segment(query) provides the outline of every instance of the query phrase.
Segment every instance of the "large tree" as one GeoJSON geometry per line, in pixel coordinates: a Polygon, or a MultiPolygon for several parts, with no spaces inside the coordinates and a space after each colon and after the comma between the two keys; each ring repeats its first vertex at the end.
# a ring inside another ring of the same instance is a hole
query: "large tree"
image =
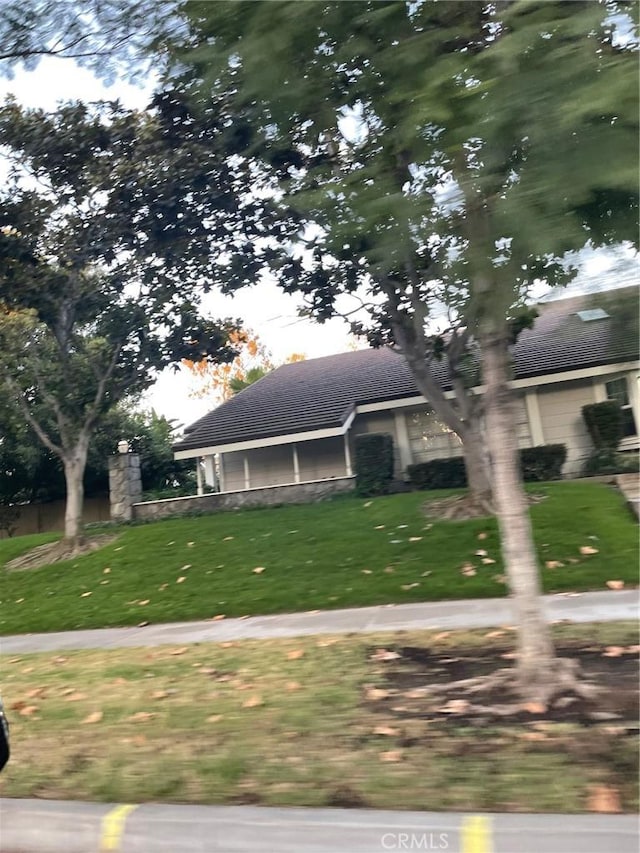
{"type": "Polygon", "coordinates": [[[151,385],[159,370],[182,359],[224,361],[236,355],[227,334],[239,321],[211,321],[199,314],[198,297],[220,280],[219,270],[233,264],[234,246],[243,245],[245,254],[263,224],[262,202],[241,197],[243,161],[228,154],[233,149],[236,126],[219,103],[209,104],[208,109],[194,113],[175,92],[158,96],[147,114],[126,111],[117,104],[88,105],[66,104],[53,113],[24,110],[11,100],[0,111],[0,143],[11,165],[9,179],[0,191],[0,383],[43,444],[62,461],[66,482],[65,544],[75,548],[82,535],[83,476],[91,438],[101,418],[120,400],[151,385]]]}
{"type": "Polygon", "coordinates": [[[504,559],[519,623],[518,684],[523,695],[544,702],[571,679],[563,662],[557,661],[539,600],[540,584],[525,494],[519,473],[511,393],[509,345],[513,339],[515,317],[537,278],[561,283],[570,277],[566,256],[587,244],[637,237],[637,48],[627,3],[584,2],[400,2],[251,2],[187,3],[197,50],[181,60],[191,64],[205,99],[225,75],[232,74],[237,107],[252,114],[250,145],[282,173],[283,213],[295,208],[302,220],[297,236],[272,266],[286,290],[301,292],[321,320],[340,310],[344,294],[357,294],[370,317],[364,324],[372,338],[401,348],[420,388],[452,429],[471,427],[476,409],[458,365],[470,342],[478,349],[484,387],[483,410],[504,559]],[[449,347],[456,398],[450,405],[432,381],[428,359],[449,347]],[[454,326],[448,336],[433,341],[425,331],[432,300],[448,305],[454,326]]]}

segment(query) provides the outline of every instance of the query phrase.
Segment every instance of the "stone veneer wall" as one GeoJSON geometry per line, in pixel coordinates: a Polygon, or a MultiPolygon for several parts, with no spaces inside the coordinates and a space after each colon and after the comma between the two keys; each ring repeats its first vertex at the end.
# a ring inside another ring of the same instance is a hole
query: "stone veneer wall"
{"type": "Polygon", "coordinates": [[[109,457],[108,462],[110,499],[111,519],[115,521],[129,521],[134,517],[133,506],[142,498],[142,488],[140,466],[140,458],[138,454],[130,453],[125,453],[109,457]]]}
{"type": "Polygon", "coordinates": [[[132,506],[134,520],[153,520],[196,512],[212,512],[252,507],[258,507],[282,504],[298,504],[311,503],[322,500],[334,495],[350,493],[355,489],[355,477],[347,477],[304,483],[266,487],[233,492],[217,493],[137,503],[132,506]]]}

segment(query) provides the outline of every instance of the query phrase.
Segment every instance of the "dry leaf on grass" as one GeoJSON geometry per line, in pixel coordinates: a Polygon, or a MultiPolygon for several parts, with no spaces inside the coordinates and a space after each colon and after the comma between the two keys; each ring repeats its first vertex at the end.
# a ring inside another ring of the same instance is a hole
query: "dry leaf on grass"
{"type": "Polygon", "coordinates": [[[219,621],[225,619],[225,614],[218,614],[211,618],[211,621],[219,621]]]}
{"type": "Polygon", "coordinates": [[[369,501],[363,504],[364,509],[365,508],[370,507],[372,505],[372,501],[369,501]]]}
{"type": "Polygon", "coordinates": [[[103,571],[104,574],[107,574],[111,572],[111,568],[110,567],[106,567],[103,571]]]}
{"type": "Polygon", "coordinates": [[[506,584],[507,580],[505,575],[496,575],[492,576],[492,578],[496,583],[505,584],[506,584]]]}
{"type": "MultiPolygon", "coordinates": [[[[186,543],[187,545],[187,547],[192,547],[196,544],[195,543],[194,541],[190,541],[186,543]]],[[[232,536],[231,538],[233,538],[232,536]]]]}
{"type": "Polygon", "coordinates": [[[149,625],[150,624],[149,621],[142,621],[139,623],[137,623],[137,627],[145,627],[149,625]]]}
{"type": "Polygon", "coordinates": [[[265,571],[265,567],[260,566],[258,567],[257,567],[252,570],[254,574],[260,574],[264,572],[265,571]]]}
{"type": "Polygon", "coordinates": [[[401,588],[404,591],[408,591],[420,585],[419,582],[414,582],[414,583],[402,585],[401,588]]]}
{"type": "Polygon", "coordinates": [[[206,720],[206,722],[213,723],[214,723],[218,722],[223,719],[223,715],[219,714],[209,716],[206,720]]]}
{"type": "Polygon", "coordinates": [[[103,711],[95,711],[90,714],[80,722],[83,724],[92,724],[99,723],[103,718],[103,711]]]}
{"type": "Polygon", "coordinates": [[[400,734],[400,730],[389,726],[381,725],[373,728],[373,734],[376,735],[392,737],[400,734]]]}
{"type": "Polygon", "coordinates": [[[587,802],[587,807],[591,812],[602,813],[617,813],[622,812],[619,793],[617,789],[603,784],[591,786],[589,789],[589,794],[587,802]]]}
{"type": "Polygon", "coordinates": [[[620,657],[625,651],[625,647],[613,646],[608,646],[603,653],[603,657],[620,657]]]}
{"type": "Polygon", "coordinates": [[[39,687],[31,690],[26,693],[26,697],[30,699],[41,697],[43,696],[47,688],[43,687],[39,687]]]}
{"type": "Polygon", "coordinates": [[[545,704],[538,702],[530,702],[522,705],[520,708],[530,714],[543,714],[547,711],[547,707],[545,704]]]}
{"type": "Polygon", "coordinates": [[[167,698],[170,695],[168,691],[162,690],[156,690],[158,691],[154,691],[151,695],[151,698],[155,700],[159,700],[167,698]]]}
{"type": "Polygon", "coordinates": [[[620,580],[609,580],[605,582],[607,587],[613,590],[622,590],[624,587],[624,581],[620,580]]]}
{"type": "Polygon", "coordinates": [[[380,662],[385,662],[399,659],[401,656],[400,654],[394,651],[388,650],[383,648],[379,648],[371,655],[369,659],[373,661],[380,662]]]}
{"type": "Polygon", "coordinates": [[[496,560],[493,559],[488,557],[484,557],[481,561],[483,565],[491,565],[496,563],[496,560]]]}
{"type": "Polygon", "coordinates": [[[263,702],[262,698],[258,695],[254,695],[245,700],[242,704],[242,708],[251,708],[261,706],[263,702]]]}
{"type": "Polygon", "coordinates": [[[384,529],[385,527],[385,525],[378,525],[374,527],[374,529],[379,530],[384,529]]]}
{"type": "Polygon", "coordinates": [[[388,574],[393,573],[394,573],[394,568],[389,566],[387,566],[386,568],[385,566],[384,572],[388,574]]]}
{"type": "Polygon", "coordinates": [[[416,542],[421,541],[423,537],[417,536],[411,536],[413,537],[409,537],[409,542],[416,542]]]}
{"type": "Polygon", "coordinates": [[[599,553],[598,549],[588,545],[586,546],[581,546],[579,550],[581,555],[593,555],[599,553]]]}
{"type": "Polygon", "coordinates": [[[88,591],[81,594],[80,597],[84,597],[82,598],[88,597],[92,595],[92,591],[88,591]]]}
{"type": "Polygon", "coordinates": [[[380,761],[385,762],[398,762],[402,760],[403,754],[401,750],[389,750],[391,751],[386,751],[379,754],[380,761]]]}
{"type": "Polygon", "coordinates": [[[361,570],[361,573],[368,575],[371,575],[372,573],[372,571],[368,569],[365,569],[361,570]]]}
{"type": "Polygon", "coordinates": [[[180,569],[180,571],[185,571],[191,568],[191,564],[184,564],[180,569]]]}
{"type": "Polygon", "coordinates": [[[301,684],[295,681],[290,681],[286,683],[285,687],[287,691],[295,691],[301,689],[301,684]]]}
{"type": "Polygon", "coordinates": [[[33,716],[40,708],[36,705],[26,705],[20,708],[19,712],[20,716],[24,716],[26,717],[33,716]]]}
{"type": "Polygon", "coordinates": [[[486,539],[487,537],[488,539],[488,534],[485,532],[481,532],[477,534],[477,539],[481,541],[486,539]]]}
{"type": "Polygon", "coordinates": [[[148,599],[144,600],[139,601],[139,606],[145,606],[150,603],[150,600],[148,599]]]}
{"type": "Polygon", "coordinates": [[[295,660],[299,659],[304,656],[304,649],[295,649],[288,651],[286,657],[290,660],[295,660]]]}
{"type": "Polygon", "coordinates": [[[141,711],[135,713],[128,718],[129,721],[134,722],[147,722],[156,717],[156,714],[152,712],[141,711]]]}
{"type": "Polygon", "coordinates": [[[488,552],[486,550],[480,549],[475,552],[476,557],[477,556],[482,557],[486,557],[488,556],[488,552]]]}
{"type": "Polygon", "coordinates": [[[163,583],[158,589],[160,590],[158,591],[163,591],[167,589],[169,585],[168,583],[163,583]]]}
{"type": "Polygon", "coordinates": [[[185,654],[189,649],[189,647],[178,647],[180,648],[173,649],[169,651],[169,654],[173,656],[177,656],[185,654]]]}
{"type": "Polygon", "coordinates": [[[564,567],[564,563],[560,561],[554,560],[547,560],[549,561],[545,561],[545,567],[548,569],[553,569],[560,568],[564,567]]]}
{"type": "Polygon", "coordinates": [[[321,648],[330,646],[336,644],[339,640],[335,637],[326,637],[328,638],[321,639],[316,642],[316,646],[321,648]]]}
{"type": "Polygon", "coordinates": [[[469,563],[465,563],[460,570],[461,574],[466,577],[472,577],[476,575],[476,570],[474,566],[469,563]]]}
{"type": "Polygon", "coordinates": [[[176,583],[183,583],[185,580],[186,582],[186,576],[181,576],[177,578],[176,583]]]}
{"type": "Polygon", "coordinates": [[[388,691],[384,689],[373,687],[365,687],[365,698],[370,701],[379,701],[386,698],[390,695],[388,691]]]}
{"type": "Polygon", "coordinates": [[[65,701],[69,702],[82,701],[86,700],[88,697],[88,695],[81,692],[73,691],[65,697],[65,701]]]}

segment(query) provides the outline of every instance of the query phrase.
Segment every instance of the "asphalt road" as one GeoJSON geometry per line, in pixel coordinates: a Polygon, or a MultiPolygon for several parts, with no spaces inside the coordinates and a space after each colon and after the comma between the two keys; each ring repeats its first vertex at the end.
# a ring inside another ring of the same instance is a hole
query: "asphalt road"
{"type": "Polygon", "coordinates": [[[602,815],[583,816],[506,814],[468,815],[455,813],[403,812],[326,809],[290,809],[243,806],[220,807],[148,805],[135,807],[44,801],[0,799],[0,850],[4,853],[104,853],[109,850],[124,853],[322,853],[383,853],[387,851],[446,851],[450,853],[638,853],[638,821],[634,816],[602,815]]]}

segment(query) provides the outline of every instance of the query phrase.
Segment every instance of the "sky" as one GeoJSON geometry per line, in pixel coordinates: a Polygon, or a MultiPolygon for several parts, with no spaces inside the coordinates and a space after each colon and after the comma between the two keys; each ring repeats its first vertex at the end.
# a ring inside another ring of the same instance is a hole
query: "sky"
{"type": "MultiPolygon", "coordinates": [[[[226,297],[216,294],[209,295],[203,304],[204,310],[212,316],[242,318],[245,327],[255,332],[270,352],[275,363],[282,362],[292,353],[303,353],[309,358],[343,352],[355,345],[345,321],[337,318],[321,325],[298,316],[299,298],[282,293],[275,284],[267,281],[226,297]]],[[[71,60],[44,58],[34,71],[17,70],[12,80],[0,79],[0,99],[11,93],[22,105],[53,110],[61,100],[81,100],[118,99],[128,108],[144,108],[149,100],[151,86],[143,88],[120,81],[107,88],[89,71],[79,67],[71,60]]],[[[212,401],[193,397],[194,383],[187,370],[182,368],[178,371],[171,369],[164,371],[145,397],[145,405],[158,413],[176,421],[176,425],[187,425],[202,416],[213,407],[212,401]]],[[[612,287],[638,277],[637,261],[629,251],[622,250],[617,253],[587,252],[582,255],[582,273],[562,296],[605,286],[612,287]]],[[[537,296],[542,298],[546,292],[543,286],[537,296]]]]}

